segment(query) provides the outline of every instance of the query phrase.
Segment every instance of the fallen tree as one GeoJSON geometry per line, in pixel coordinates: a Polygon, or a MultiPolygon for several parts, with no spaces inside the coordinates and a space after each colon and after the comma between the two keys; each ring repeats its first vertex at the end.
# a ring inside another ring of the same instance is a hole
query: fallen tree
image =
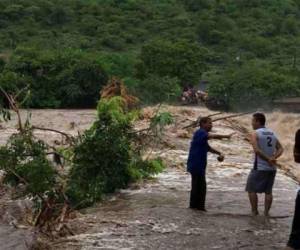
{"type": "MultiPolygon", "coordinates": [[[[0,147],[0,169],[5,171],[4,183],[8,184],[20,190],[20,195],[33,201],[31,225],[37,227],[44,232],[52,234],[71,233],[64,223],[73,210],[91,205],[102,199],[105,194],[111,193],[120,188],[125,188],[130,183],[157,173],[163,169],[163,162],[159,159],[143,159],[140,143],[142,142],[141,135],[133,130],[133,123],[138,117],[139,110],[129,111],[125,101],[122,96],[102,98],[97,106],[97,118],[91,128],[75,137],[61,131],[32,125],[29,119],[23,122],[19,111],[20,103],[17,95],[10,95],[2,89],[4,96],[9,99],[10,110],[2,107],[4,119],[8,119],[11,111],[16,113],[18,125],[18,132],[12,135],[5,146],[0,147]],[[50,131],[62,135],[63,142],[58,144],[64,146],[50,145],[35,135],[35,130],[50,131]],[[49,158],[50,154],[54,157],[49,158]]],[[[150,131],[161,131],[164,122],[158,111],[149,128],[150,131]]]]}

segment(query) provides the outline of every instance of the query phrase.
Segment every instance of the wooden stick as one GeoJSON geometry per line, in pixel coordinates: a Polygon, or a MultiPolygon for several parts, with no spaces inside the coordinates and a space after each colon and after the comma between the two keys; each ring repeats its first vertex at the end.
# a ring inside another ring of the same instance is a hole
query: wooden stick
{"type": "MultiPolygon", "coordinates": [[[[192,127],[196,127],[202,117],[203,116],[199,116],[196,121],[194,121],[190,124],[182,128],[182,129],[186,129],[192,127]]],[[[214,113],[212,114],[207,116],[207,117],[211,117],[219,115],[223,113],[224,112],[217,112],[219,113],[214,113]]]]}
{"type": "Polygon", "coordinates": [[[58,130],[47,128],[40,127],[34,126],[30,127],[33,129],[45,131],[49,131],[53,132],[58,133],[66,137],[70,142],[74,142],[74,138],[70,135],[64,132],[58,130]]]}
{"type": "Polygon", "coordinates": [[[17,98],[25,91],[29,89],[29,85],[20,90],[19,91],[13,98],[15,99],[13,100],[17,100],[17,98]]]}
{"type": "Polygon", "coordinates": [[[60,216],[58,218],[58,224],[55,229],[58,233],[61,230],[64,225],[63,223],[64,223],[66,215],[67,215],[67,212],[69,207],[67,203],[64,203],[64,205],[61,212],[60,216]]]}
{"type": "Polygon", "coordinates": [[[0,90],[4,95],[7,99],[9,103],[11,109],[17,114],[18,120],[19,130],[22,132],[24,132],[22,122],[20,113],[18,105],[16,102],[16,100],[10,95],[1,87],[0,86],[0,90]]]}
{"type": "MultiPolygon", "coordinates": [[[[249,112],[241,113],[238,114],[230,115],[223,117],[217,118],[212,120],[212,122],[216,122],[217,121],[226,119],[231,118],[238,117],[253,113],[253,111],[249,112]]],[[[186,129],[192,127],[196,127],[198,125],[199,121],[201,118],[201,116],[199,116],[197,120],[192,123],[191,124],[184,127],[181,129],[186,129]]],[[[217,116],[216,115],[222,114],[222,112],[218,112],[220,113],[216,113],[208,116],[207,117],[217,116]]]]}
{"type": "Polygon", "coordinates": [[[217,112],[219,113],[215,113],[208,116],[206,117],[211,117],[216,116],[224,113],[222,112],[217,112]]]}
{"type": "Polygon", "coordinates": [[[225,119],[238,117],[253,113],[253,111],[248,111],[250,112],[241,113],[227,116],[218,118],[211,121],[213,122],[220,121],[218,120],[223,120],[225,119]]]}

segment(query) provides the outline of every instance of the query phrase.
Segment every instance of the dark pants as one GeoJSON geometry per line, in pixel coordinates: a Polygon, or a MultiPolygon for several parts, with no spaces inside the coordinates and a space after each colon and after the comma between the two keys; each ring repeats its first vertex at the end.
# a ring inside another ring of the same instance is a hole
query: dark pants
{"type": "Polygon", "coordinates": [[[293,220],[292,229],[288,243],[288,246],[294,249],[300,249],[300,191],[298,191],[295,208],[294,216],[293,220]]]}
{"type": "Polygon", "coordinates": [[[201,210],[205,210],[205,206],[206,190],[206,180],[205,175],[203,175],[191,174],[192,179],[191,184],[190,203],[190,208],[193,208],[201,210]]]}

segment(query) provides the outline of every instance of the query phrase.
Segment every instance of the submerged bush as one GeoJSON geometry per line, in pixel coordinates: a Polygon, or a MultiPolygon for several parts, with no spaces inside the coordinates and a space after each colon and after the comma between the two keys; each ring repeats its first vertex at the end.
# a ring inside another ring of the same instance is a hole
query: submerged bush
{"type": "Polygon", "coordinates": [[[24,184],[25,190],[25,195],[29,195],[36,199],[38,196],[49,195],[56,183],[56,173],[51,162],[47,158],[47,147],[44,142],[33,138],[31,132],[27,131],[26,133],[15,134],[10,138],[6,146],[2,146],[0,149],[0,169],[6,171],[4,182],[17,187],[20,183],[24,184]]]}
{"type": "Polygon", "coordinates": [[[147,177],[162,170],[162,163],[159,161],[143,161],[139,153],[134,151],[132,146],[134,139],[132,135],[132,123],[136,116],[135,112],[126,112],[124,107],[122,98],[115,97],[111,99],[103,99],[99,102],[97,110],[98,114],[97,120],[90,129],[85,132],[81,139],[83,141],[77,145],[74,150],[74,154],[73,165],[71,169],[68,184],[67,193],[73,205],[80,207],[88,206],[101,199],[104,193],[111,193],[120,188],[124,188],[132,181],[147,177]]]}

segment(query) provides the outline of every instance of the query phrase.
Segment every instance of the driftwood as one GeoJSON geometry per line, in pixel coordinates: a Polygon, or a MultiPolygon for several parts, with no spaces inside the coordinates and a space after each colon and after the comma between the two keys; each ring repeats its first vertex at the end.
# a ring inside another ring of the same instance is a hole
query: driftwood
{"type": "Polygon", "coordinates": [[[246,127],[245,127],[238,123],[238,121],[229,119],[225,121],[228,123],[228,127],[238,132],[243,136],[246,141],[250,142],[250,136],[249,138],[250,132],[246,127]]]}
{"type": "Polygon", "coordinates": [[[223,114],[223,112],[217,112],[219,113],[215,113],[207,116],[211,118],[212,117],[223,114]]]}
{"type": "Polygon", "coordinates": [[[253,111],[249,111],[249,112],[240,113],[238,114],[230,115],[223,117],[222,117],[215,119],[211,120],[214,122],[221,120],[227,119],[230,118],[240,117],[246,115],[253,113],[254,113],[253,111]]]}
{"type": "Polygon", "coordinates": [[[75,141],[74,137],[64,132],[58,130],[47,128],[40,127],[34,126],[30,127],[35,130],[39,130],[46,131],[54,132],[62,135],[66,137],[67,141],[72,145],[76,142],[75,141]]]}
{"type": "MultiPolygon", "coordinates": [[[[242,116],[253,113],[253,111],[249,112],[241,113],[238,114],[230,115],[222,117],[216,118],[217,119],[212,119],[212,122],[215,122],[221,120],[225,120],[229,118],[233,118],[242,116]]],[[[183,129],[185,129],[193,127],[197,127],[199,124],[200,120],[202,117],[203,116],[199,116],[196,121],[194,121],[190,124],[182,128],[183,129]]],[[[207,116],[206,117],[212,118],[210,117],[216,116],[224,113],[220,112],[219,113],[215,113],[207,116]]]]}
{"type": "Polygon", "coordinates": [[[15,96],[13,96],[9,94],[1,87],[0,86],[0,90],[5,97],[9,103],[9,108],[13,110],[16,114],[18,119],[18,128],[20,132],[23,132],[23,126],[19,109],[17,101],[16,101],[18,97],[23,91],[27,89],[27,87],[19,91],[17,95],[15,96]]]}
{"type": "Polygon", "coordinates": [[[100,98],[103,99],[109,99],[116,96],[119,96],[123,98],[123,101],[126,108],[131,109],[135,108],[138,104],[139,103],[139,99],[136,97],[129,94],[127,89],[123,82],[119,79],[115,77],[114,77],[109,81],[108,85],[104,86],[104,87],[100,92],[100,98]]]}
{"type": "MultiPolygon", "coordinates": [[[[194,121],[190,124],[182,128],[183,129],[185,129],[193,127],[197,127],[199,123],[201,118],[203,117],[201,116],[199,116],[196,121],[194,121]]],[[[222,112],[217,112],[219,113],[215,113],[207,116],[207,117],[211,117],[210,118],[214,116],[216,116],[222,114],[222,112]]]]}

